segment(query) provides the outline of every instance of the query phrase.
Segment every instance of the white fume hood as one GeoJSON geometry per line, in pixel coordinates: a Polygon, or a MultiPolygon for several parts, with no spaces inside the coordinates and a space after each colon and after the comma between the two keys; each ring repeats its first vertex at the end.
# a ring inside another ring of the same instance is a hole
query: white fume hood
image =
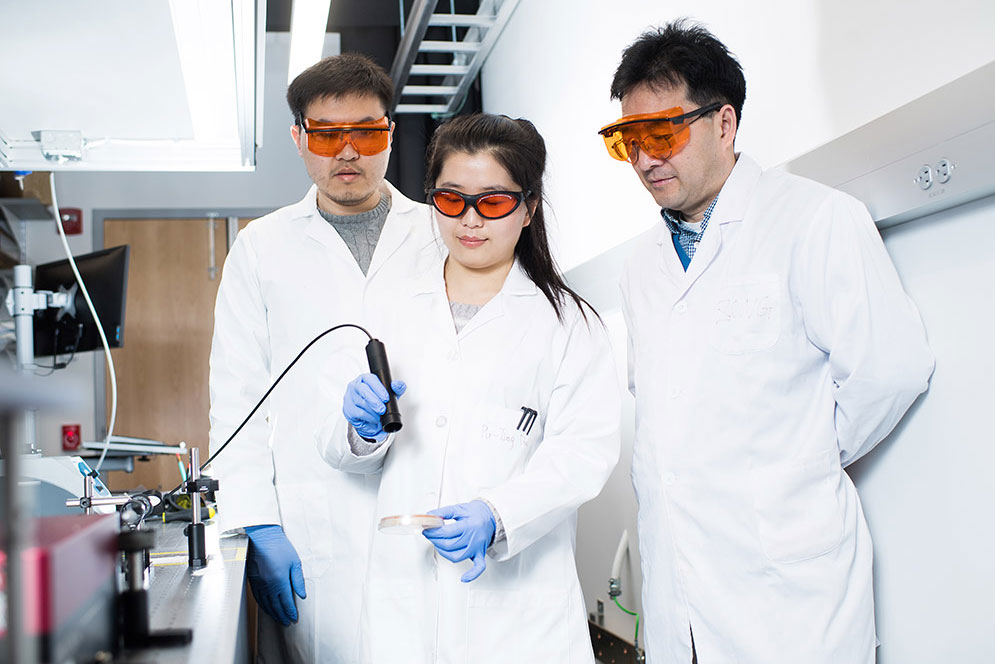
{"type": "Polygon", "coordinates": [[[242,171],[254,169],[256,144],[261,138],[261,101],[265,0],[170,0],[166,2],[135,2],[131,0],[36,0],[0,3],[0,24],[5,32],[0,47],[0,170],[171,171],[242,171]]]}

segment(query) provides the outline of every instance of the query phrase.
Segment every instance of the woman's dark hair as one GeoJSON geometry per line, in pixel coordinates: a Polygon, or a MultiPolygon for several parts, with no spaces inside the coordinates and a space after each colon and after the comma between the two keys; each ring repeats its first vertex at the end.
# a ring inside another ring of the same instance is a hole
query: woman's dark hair
{"type": "Polygon", "coordinates": [[[525,119],[513,119],[503,115],[478,113],[456,117],[436,129],[427,149],[425,189],[427,193],[434,188],[447,158],[454,153],[476,154],[489,153],[505,168],[513,181],[527,194],[525,202],[532,211],[530,224],[524,227],[515,248],[514,253],[524,271],[549,300],[561,322],[564,295],[575,300],[586,320],[585,307],[594,310],[563,281],[550,251],[545,224],[543,202],[543,177],[546,161],[545,142],[532,123],[525,119]]]}
{"type": "Polygon", "coordinates": [[[314,101],[330,97],[337,98],[347,95],[373,96],[379,99],[383,106],[385,112],[390,112],[393,100],[393,83],[385,70],[366,56],[356,53],[347,53],[325,58],[298,74],[288,87],[286,98],[296,124],[302,123],[307,107],[314,101]]]}
{"type": "Polygon", "coordinates": [[[725,46],[706,29],[685,19],[679,19],[660,28],[644,33],[623,52],[622,59],[615,73],[611,88],[611,98],[620,100],[637,86],[646,84],[652,87],[685,85],[687,98],[702,107],[716,101],[733,106],[739,126],[746,93],[746,84],[741,65],[725,46]]]}

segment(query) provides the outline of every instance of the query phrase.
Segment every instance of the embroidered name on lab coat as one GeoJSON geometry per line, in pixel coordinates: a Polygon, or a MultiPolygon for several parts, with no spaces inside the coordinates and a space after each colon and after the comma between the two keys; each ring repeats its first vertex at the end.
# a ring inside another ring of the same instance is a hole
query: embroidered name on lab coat
{"type": "Polygon", "coordinates": [[[481,439],[496,442],[502,442],[510,444],[515,441],[515,436],[513,431],[504,426],[496,427],[490,427],[486,424],[481,426],[481,439]]]}
{"type": "Polygon", "coordinates": [[[725,286],[718,295],[715,304],[711,342],[716,349],[726,354],[740,354],[756,352],[770,348],[777,342],[780,330],[779,284],[774,276],[750,282],[725,286]]]}

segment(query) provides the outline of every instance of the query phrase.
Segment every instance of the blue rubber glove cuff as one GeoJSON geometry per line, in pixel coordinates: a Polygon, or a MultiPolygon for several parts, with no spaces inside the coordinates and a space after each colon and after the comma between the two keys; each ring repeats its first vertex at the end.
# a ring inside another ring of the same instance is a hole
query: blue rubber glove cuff
{"type": "MultiPolygon", "coordinates": [[[[386,404],[389,399],[389,394],[378,377],[370,372],[361,375],[348,384],[343,399],[342,413],[347,421],[362,438],[379,442],[386,440],[388,434],[382,430],[380,416],[386,412],[386,404]]],[[[404,381],[392,381],[391,389],[398,398],[407,390],[404,381]]]]}
{"type": "Polygon", "coordinates": [[[473,561],[473,567],[460,578],[463,583],[471,582],[480,576],[486,568],[486,551],[493,540],[496,528],[496,520],[488,505],[479,499],[469,502],[440,508],[427,513],[453,521],[441,527],[423,530],[423,534],[435,547],[439,555],[453,562],[469,559],[473,561]]]}
{"type": "Polygon", "coordinates": [[[250,542],[246,562],[246,571],[252,592],[260,608],[274,619],[286,626],[298,620],[298,614],[294,598],[295,594],[303,600],[307,597],[301,561],[295,549],[279,525],[268,524],[244,527],[250,542]]]}

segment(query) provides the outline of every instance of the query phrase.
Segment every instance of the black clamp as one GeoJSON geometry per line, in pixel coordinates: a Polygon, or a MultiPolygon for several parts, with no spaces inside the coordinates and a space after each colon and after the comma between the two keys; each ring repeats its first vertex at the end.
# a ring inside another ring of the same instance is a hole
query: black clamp
{"type": "Polygon", "coordinates": [[[203,493],[216,491],[219,487],[218,480],[203,476],[195,479],[191,478],[183,484],[184,491],[189,494],[196,493],[203,493]]]}

